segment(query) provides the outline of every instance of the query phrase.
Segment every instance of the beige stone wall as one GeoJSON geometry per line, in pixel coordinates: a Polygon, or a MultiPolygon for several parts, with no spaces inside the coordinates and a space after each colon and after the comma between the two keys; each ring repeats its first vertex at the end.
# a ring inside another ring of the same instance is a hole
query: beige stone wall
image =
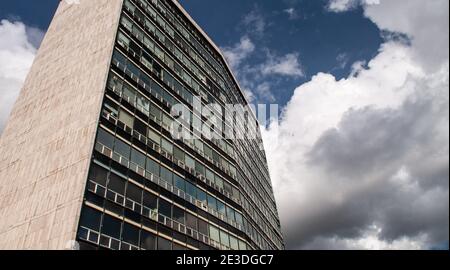
{"type": "Polygon", "coordinates": [[[50,26],[0,140],[0,249],[64,249],[69,247],[70,241],[75,239],[76,230],[96,128],[115,36],[117,29],[122,0],[79,0],[79,4],[68,5],[68,1],[62,1],[50,26]]]}

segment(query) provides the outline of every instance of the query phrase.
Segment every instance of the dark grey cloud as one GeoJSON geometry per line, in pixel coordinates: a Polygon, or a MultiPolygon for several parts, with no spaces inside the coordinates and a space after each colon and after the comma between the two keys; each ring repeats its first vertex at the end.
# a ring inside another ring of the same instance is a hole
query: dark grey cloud
{"type": "Polygon", "coordinates": [[[448,135],[443,132],[442,125],[448,125],[448,99],[441,100],[432,95],[427,98],[427,93],[421,93],[419,97],[414,96],[406,100],[399,109],[378,109],[371,107],[347,111],[337,128],[327,130],[318,140],[308,154],[308,164],[326,173],[322,176],[332,179],[336,186],[359,185],[358,190],[350,193],[338,204],[328,208],[316,209],[316,214],[307,221],[298,221],[299,228],[288,228],[287,245],[291,248],[349,248],[341,243],[329,246],[334,239],[352,239],[357,240],[363,237],[372,225],[380,228],[378,239],[389,242],[404,238],[416,238],[424,235],[430,248],[449,238],[448,232],[449,224],[449,199],[448,186],[449,182],[448,135]]]}

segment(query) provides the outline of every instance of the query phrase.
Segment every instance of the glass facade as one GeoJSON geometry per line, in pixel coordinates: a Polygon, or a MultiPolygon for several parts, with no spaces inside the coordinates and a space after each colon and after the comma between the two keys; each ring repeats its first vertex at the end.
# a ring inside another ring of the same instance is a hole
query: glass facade
{"type": "Polygon", "coordinates": [[[148,250],[218,249],[228,250],[284,249],[279,220],[264,152],[260,147],[262,140],[256,128],[252,129],[246,123],[256,123],[255,116],[251,112],[244,115],[227,114],[227,104],[247,104],[243,95],[221,56],[203,35],[171,0],[124,0],[122,13],[105,93],[77,236],[82,248],[148,250]],[[208,115],[220,115],[220,121],[215,122],[205,116],[203,107],[211,103],[208,115]],[[185,134],[180,137],[174,136],[174,126],[178,134],[185,134]],[[230,134],[241,139],[227,139],[230,134]]]}

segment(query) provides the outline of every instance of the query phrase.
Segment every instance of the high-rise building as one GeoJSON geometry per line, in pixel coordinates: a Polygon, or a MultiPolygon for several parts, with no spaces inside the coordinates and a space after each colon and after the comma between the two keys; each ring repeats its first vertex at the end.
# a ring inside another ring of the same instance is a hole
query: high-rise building
{"type": "Polygon", "coordinates": [[[260,133],[251,123],[258,123],[252,111],[241,113],[230,111],[241,105],[248,104],[221,52],[175,0],[79,0],[75,1],[61,1],[0,140],[0,249],[162,249],[232,249],[236,250],[284,248],[277,211],[260,133]]]}

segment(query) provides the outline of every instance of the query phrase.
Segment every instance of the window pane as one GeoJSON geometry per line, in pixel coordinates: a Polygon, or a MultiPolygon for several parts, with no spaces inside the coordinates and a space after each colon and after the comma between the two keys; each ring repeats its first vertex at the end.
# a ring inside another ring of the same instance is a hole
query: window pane
{"type": "Polygon", "coordinates": [[[212,226],[209,226],[209,235],[211,239],[217,242],[220,242],[220,238],[219,231],[216,227],[212,226]]]}
{"type": "Polygon", "coordinates": [[[221,244],[225,245],[226,246],[230,246],[229,241],[229,235],[223,231],[220,231],[220,240],[221,244]]]}
{"type": "Polygon", "coordinates": [[[171,250],[172,248],[172,243],[164,238],[160,237],[158,237],[158,250],[171,250]]]}
{"type": "Polygon", "coordinates": [[[161,173],[160,175],[161,179],[162,179],[171,184],[172,184],[172,172],[165,168],[166,167],[161,166],[161,173]]]}
{"type": "Polygon", "coordinates": [[[160,145],[160,136],[155,132],[151,129],[148,129],[148,136],[152,141],[158,145],[160,145]]]}
{"type": "Polygon", "coordinates": [[[159,176],[159,165],[152,159],[151,158],[147,158],[146,166],[146,170],[154,175],[159,176]]]}
{"type": "Polygon", "coordinates": [[[173,154],[173,147],[172,143],[171,143],[168,141],[164,139],[161,140],[161,145],[162,149],[170,154],[173,154]]]}
{"type": "Polygon", "coordinates": [[[185,180],[179,176],[175,174],[174,175],[174,185],[179,189],[183,191],[187,190],[185,188],[185,180]]]}
{"type": "Polygon", "coordinates": [[[221,201],[217,200],[217,204],[219,213],[224,214],[222,215],[226,215],[226,211],[225,206],[221,201]]]}
{"type": "Polygon", "coordinates": [[[88,207],[83,207],[80,220],[80,226],[82,226],[93,230],[98,232],[100,229],[101,216],[101,212],[98,211],[88,207]]]}
{"type": "Polygon", "coordinates": [[[118,193],[124,195],[125,189],[125,180],[113,173],[110,173],[109,177],[108,188],[109,189],[118,193]]]}
{"type": "Polygon", "coordinates": [[[226,208],[226,212],[227,216],[230,220],[235,221],[235,214],[234,216],[235,211],[231,208],[227,206],[226,208]]]}
{"type": "Polygon", "coordinates": [[[102,167],[96,164],[92,164],[92,166],[89,175],[89,180],[91,180],[103,186],[106,186],[107,179],[107,175],[108,171],[102,167]]]}
{"type": "Polygon", "coordinates": [[[197,230],[197,217],[196,217],[189,213],[186,213],[186,226],[187,226],[195,230],[197,230]]]}
{"type": "Polygon", "coordinates": [[[207,195],[208,207],[209,207],[217,211],[217,200],[213,197],[209,195],[207,195]]]}
{"type": "Polygon", "coordinates": [[[209,226],[207,222],[203,221],[202,219],[198,219],[198,231],[203,234],[206,235],[208,235],[208,226],[209,226]]]}
{"type": "Polygon", "coordinates": [[[171,207],[172,205],[168,202],[160,198],[158,208],[159,209],[159,213],[167,217],[171,217],[171,207]]]}
{"type": "Polygon", "coordinates": [[[102,230],[102,234],[105,234],[109,236],[113,237],[117,239],[120,239],[121,225],[121,221],[115,218],[105,214],[103,219],[102,230]]]}
{"type": "Polygon", "coordinates": [[[127,186],[127,188],[126,197],[138,203],[141,203],[142,195],[142,189],[135,185],[129,182],[127,186]]]}
{"type": "Polygon", "coordinates": [[[154,210],[158,209],[157,208],[158,199],[156,195],[153,194],[146,191],[144,191],[143,198],[143,205],[148,208],[154,210]]]}
{"type": "Polygon", "coordinates": [[[188,166],[190,168],[195,168],[195,162],[189,155],[185,155],[185,162],[186,166],[188,166]]]}
{"type": "Polygon", "coordinates": [[[176,159],[184,162],[185,158],[184,153],[181,149],[175,146],[174,149],[174,156],[176,159]]]}
{"type": "Polygon", "coordinates": [[[178,207],[174,206],[173,207],[173,220],[174,220],[180,223],[185,224],[185,211],[178,207]]]}
{"type": "Polygon", "coordinates": [[[235,250],[238,250],[239,248],[238,241],[235,237],[231,236],[230,237],[230,247],[235,250]]]}
{"type": "Polygon", "coordinates": [[[120,121],[129,127],[131,127],[132,129],[134,122],[134,117],[130,115],[130,114],[123,110],[120,110],[119,115],[119,121],[120,121]]]}
{"type": "Polygon", "coordinates": [[[156,236],[149,232],[143,230],[141,233],[141,248],[148,250],[155,250],[156,248],[156,236]]]}
{"type": "Polygon", "coordinates": [[[139,242],[139,229],[132,225],[125,222],[123,226],[122,240],[133,245],[138,246],[139,242]]]}
{"type": "Polygon", "coordinates": [[[111,149],[113,148],[114,138],[114,136],[102,129],[99,129],[98,132],[97,138],[98,142],[99,142],[107,147],[111,149]]]}
{"type": "Polygon", "coordinates": [[[196,198],[197,193],[197,189],[194,185],[187,181],[186,182],[186,193],[193,197],[194,198],[196,198]]]}
{"type": "Polygon", "coordinates": [[[128,159],[129,159],[130,153],[130,146],[122,141],[118,139],[117,139],[115,143],[115,146],[114,151],[124,157],[128,159]]]}
{"type": "Polygon", "coordinates": [[[206,194],[203,190],[199,189],[197,189],[197,199],[202,202],[206,205],[207,203],[207,198],[206,194]]]}
{"type": "Polygon", "coordinates": [[[131,152],[131,161],[136,164],[143,168],[145,168],[145,161],[146,159],[144,155],[138,151],[134,149],[132,149],[131,152]]]}

